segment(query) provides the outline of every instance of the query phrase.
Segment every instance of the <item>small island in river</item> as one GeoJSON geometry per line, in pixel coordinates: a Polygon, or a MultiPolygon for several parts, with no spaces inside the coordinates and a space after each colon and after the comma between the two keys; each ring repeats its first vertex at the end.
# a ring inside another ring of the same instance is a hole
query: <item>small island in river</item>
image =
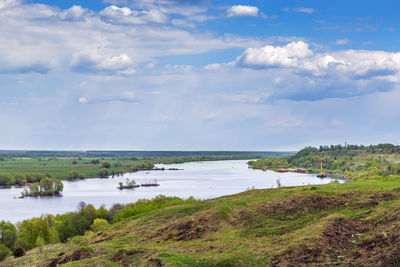
{"type": "Polygon", "coordinates": [[[38,182],[30,184],[29,189],[25,188],[25,189],[21,194],[21,198],[28,197],[49,196],[59,196],[63,190],[63,183],[59,180],[52,178],[45,178],[38,182]]]}
{"type": "Polygon", "coordinates": [[[131,180],[127,179],[125,184],[124,185],[121,181],[119,184],[119,185],[118,189],[122,190],[123,189],[131,189],[136,188],[141,186],[135,183],[137,182],[133,179],[131,180]]]}

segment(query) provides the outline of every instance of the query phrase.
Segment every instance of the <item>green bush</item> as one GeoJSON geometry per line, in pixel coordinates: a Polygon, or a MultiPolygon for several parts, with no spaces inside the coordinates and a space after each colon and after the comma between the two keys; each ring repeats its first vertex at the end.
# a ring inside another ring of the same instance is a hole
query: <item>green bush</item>
{"type": "Polygon", "coordinates": [[[109,226],[109,224],[107,220],[98,218],[96,219],[95,219],[91,227],[92,231],[94,232],[98,232],[103,230],[109,226]]]}
{"type": "Polygon", "coordinates": [[[10,253],[11,252],[9,248],[3,244],[0,244],[0,261],[2,261],[7,258],[7,257],[10,253]]]}
{"type": "Polygon", "coordinates": [[[0,186],[7,186],[12,184],[13,182],[11,175],[7,174],[0,174],[0,186]]]}
{"type": "Polygon", "coordinates": [[[108,169],[106,168],[102,168],[98,173],[99,177],[102,178],[107,178],[109,175],[108,169]]]}
{"type": "Polygon", "coordinates": [[[141,199],[124,207],[123,209],[116,211],[113,221],[113,223],[117,222],[123,219],[154,210],[170,206],[186,204],[193,203],[197,201],[191,197],[185,200],[177,197],[169,197],[160,195],[150,200],[145,199],[141,199]]]}
{"type": "Polygon", "coordinates": [[[9,248],[12,249],[14,246],[15,242],[17,238],[17,230],[13,224],[8,222],[2,221],[0,223],[0,243],[5,245],[9,248]]]}

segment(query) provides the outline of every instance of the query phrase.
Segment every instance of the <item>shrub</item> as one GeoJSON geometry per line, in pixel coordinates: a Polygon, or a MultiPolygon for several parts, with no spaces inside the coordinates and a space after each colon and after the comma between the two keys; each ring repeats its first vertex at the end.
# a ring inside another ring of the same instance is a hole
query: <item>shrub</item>
{"type": "Polygon", "coordinates": [[[101,167],[104,168],[108,169],[111,168],[111,163],[107,161],[101,163],[101,167]]]}
{"type": "Polygon", "coordinates": [[[107,168],[102,168],[98,173],[98,174],[100,178],[104,178],[108,177],[109,173],[107,168]]]}
{"type": "Polygon", "coordinates": [[[9,248],[12,249],[14,245],[17,238],[17,231],[14,225],[11,223],[3,221],[1,221],[0,224],[0,243],[1,243],[5,245],[9,248]]]}
{"type": "Polygon", "coordinates": [[[81,174],[76,171],[70,171],[69,174],[68,179],[71,180],[84,179],[85,177],[85,175],[81,174]]]}
{"type": "Polygon", "coordinates": [[[11,185],[13,181],[11,175],[7,174],[1,174],[0,177],[0,186],[4,185],[8,186],[6,185],[11,185]]]}
{"type": "Polygon", "coordinates": [[[27,182],[26,176],[21,174],[16,174],[15,177],[15,181],[17,185],[25,185],[27,182]]]}
{"type": "Polygon", "coordinates": [[[99,219],[95,219],[91,227],[92,231],[94,232],[98,232],[103,230],[109,226],[109,224],[107,220],[98,218],[99,219]]]}
{"type": "Polygon", "coordinates": [[[2,261],[7,258],[7,257],[10,253],[10,249],[6,246],[4,244],[0,244],[0,261],[2,261]]]}

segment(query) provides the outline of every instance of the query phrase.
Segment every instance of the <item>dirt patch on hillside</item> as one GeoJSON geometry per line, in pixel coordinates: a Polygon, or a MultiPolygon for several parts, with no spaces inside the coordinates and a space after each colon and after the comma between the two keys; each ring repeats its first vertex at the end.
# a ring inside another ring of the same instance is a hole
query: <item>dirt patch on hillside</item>
{"type": "Polygon", "coordinates": [[[400,213],[396,213],[380,221],[372,231],[371,235],[360,242],[357,251],[352,255],[358,265],[383,266],[400,266],[400,227],[397,223],[400,217],[400,213]]]}
{"type": "Polygon", "coordinates": [[[207,233],[217,231],[220,227],[220,221],[217,216],[215,212],[207,214],[208,213],[202,213],[189,219],[180,220],[161,228],[154,233],[145,240],[141,241],[148,241],[154,239],[161,239],[165,241],[169,240],[180,241],[185,241],[189,240],[198,239],[206,235],[207,233]]]}
{"type": "Polygon", "coordinates": [[[399,198],[399,195],[391,193],[384,192],[382,193],[376,193],[372,195],[368,196],[365,196],[354,201],[350,202],[351,207],[356,208],[366,208],[379,205],[381,202],[394,200],[399,198]]]}
{"type": "Polygon", "coordinates": [[[59,264],[63,264],[74,261],[82,260],[84,259],[93,257],[92,253],[89,251],[85,249],[78,249],[70,253],[67,254],[61,253],[57,256],[58,257],[52,258],[47,261],[42,265],[39,266],[43,266],[50,267],[55,267],[59,265],[59,264]]]}
{"type": "Polygon", "coordinates": [[[317,210],[330,209],[341,206],[345,204],[345,200],[340,198],[314,194],[304,195],[290,197],[289,199],[280,202],[272,203],[262,204],[259,209],[263,212],[269,214],[283,214],[300,213],[298,212],[306,213],[312,210],[317,210]]]}
{"type": "Polygon", "coordinates": [[[115,255],[109,260],[111,260],[125,266],[129,266],[133,264],[138,265],[146,261],[150,254],[148,250],[142,249],[130,249],[132,250],[125,251],[121,251],[115,255]]]}
{"type": "Polygon", "coordinates": [[[303,243],[291,246],[273,258],[269,266],[284,266],[307,265],[311,264],[319,266],[331,265],[335,262],[339,262],[344,260],[347,258],[346,253],[354,244],[352,241],[359,238],[360,235],[368,230],[367,224],[361,222],[339,217],[341,218],[333,218],[325,227],[320,237],[316,239],[306,239],[303,243]]]}

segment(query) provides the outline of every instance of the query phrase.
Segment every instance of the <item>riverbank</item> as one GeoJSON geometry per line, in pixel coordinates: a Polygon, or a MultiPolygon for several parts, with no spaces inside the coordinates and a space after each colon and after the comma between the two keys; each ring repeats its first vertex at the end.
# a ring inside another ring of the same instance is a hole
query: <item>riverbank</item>
{"type": "MultiPolygon", "coordinates": [[[[315,169],[294,168],[292,168],[294,167],[290,168],[270,168],[272,169],[265,168],[261,168],[262,171],[268,171],[266,170],[274,171],[279,173],[283,173],[288,172],[294,173],[313,174],[317,175],[320,174],[319,170],[315,169]]],[[[328,171],[324,171],[324,175],[328,176],[327,177],[346,180],[351,180],[352,178],[345,175],[345,174],[337,172],[328,171]]]]}

